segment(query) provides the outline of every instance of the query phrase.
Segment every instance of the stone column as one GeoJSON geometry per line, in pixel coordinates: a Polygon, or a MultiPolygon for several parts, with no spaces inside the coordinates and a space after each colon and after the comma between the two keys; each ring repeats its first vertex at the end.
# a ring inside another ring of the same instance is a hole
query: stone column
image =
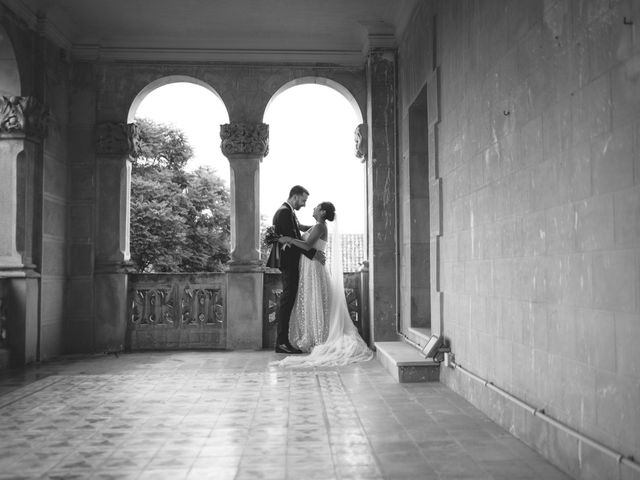
{"type": "Polygon", "coordinates": [[[40,216],[42,140],[46,134],[47,110],[35,97],[0,97],[0,186],[0,280],[5,279],[7,327],[7,342],[10,352],[11,365],[21,365],[37,360],[38,352],[40,314],[38,305],[40,278],[38,261],[40,245],[39,232],[36,227],[40,216]]]}
{"type": "Polygon", "coordinates": [[[264,270],[260,261],[259,238],[259,177],[260,163],[268,151],[268,124],[237,123],[221,125],[222,152],[229,160],[231,168],[231,256],[227,272],[227,349],[262,349],[263,275],[264,270]]]}
{"type": "Polygon", "coordinates": [[[135,124],[117,123],[99,123],[96,127],[96,197],[97,207],[94,293],[95,307],[94,350],[99,352],[108,351],[119,351],[123,349],[126,330],[127,296],[127,281],[130,268],[129,241],[129,219],[131,168],[130,156],[135,154],[137,140],[135,124]]]}
{"type": "Polygon", "coordinates": [[[0,269],[34,268],[34,217],[36,209],[36,201],[39,196],[37,181],[39,177],[41,158],[41,144],[46,131],[47,112],[46,107],[33,97],[15,97],[0,97],[0,173],[0,248],[0,269]]]}
{"type": "Polygon", "coordinates": [[[0,134],[0,170],[2,174],[0,178],[0,269],[14,269],[23,267],[22,255],[17,251],[17,243],[18,227],[17,223],[18,197],[18,167],[19,157],[24,149],[25,139],[15,136],[10,137],[5,134],[0,134]]]}
{"type": "Polygon", "coordinates": [[[396,139],[397,123],[396,104],[396,53],[393,35],[392,34],[369,35],[369,45],[367,65],[367,96],[368,151],[366,156],[367,168],[367,189],[369,269],[369,306],[372,341],[388,341],[397,339],[397,248],[396,241],[397,227],[396,154],[397,150],[396,139]]]}

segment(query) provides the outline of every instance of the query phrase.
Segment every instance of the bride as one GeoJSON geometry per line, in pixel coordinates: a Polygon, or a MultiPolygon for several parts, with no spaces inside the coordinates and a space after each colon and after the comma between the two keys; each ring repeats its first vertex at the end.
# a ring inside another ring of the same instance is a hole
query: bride
{"type": "MultiPolygon", "coordinates": [[[[282,366],[332,366],[345,365],[353,362],[370,360],[373,354],[359,334],[352,321],[348,311],[344,294],[341,244],[336,225],[332,239],[331,271],[322,263],[311,260],[304,256],[300,256],[300,273],[298,291],[290,320],[289,337],[291,344],[305,352],[311,352],[306,356],[289,356],[274,364],[282,366]]],[[[335,206],[330,202],[323,202],[314,208],[313,216],[317,223],[304,234],[301,240],[285,236],[278,241],[286,245],[294,245],[304,250],[315,249],[325,252],[328,236],[326,221],[335,221],[335,206]]]]}

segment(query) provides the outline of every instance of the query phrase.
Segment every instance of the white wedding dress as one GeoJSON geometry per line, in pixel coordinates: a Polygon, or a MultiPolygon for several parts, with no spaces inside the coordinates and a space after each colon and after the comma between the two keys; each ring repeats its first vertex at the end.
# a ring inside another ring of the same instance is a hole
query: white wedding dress
{"type": "MultiPolygon", "coordinates": [[[[351,363],[370,360],[374,355],[359,334],[350,317],[345,301],[340,239],[339,235],[335,233],[332,237],[332,258],[326,260],[331,266],[331,270],[317,261],[309,260],[305,255],[300,258],[300,276],[297,296],[290,320],[289,338],[292,344],[305,352],[311,352],[307,355],[293,355],[271,364],[279,366],[292,367],[339,366],[351,363]]],[[[320,238],[313,247],[325,252],[327,242],[320,238]]]]}
{"type": "MultiPolygon", "coordinates": [[[[329,303],[330,281],[329,271],[320,262],[311,260],[301,255],[299,267],[300,272],[297,295],[291,315],[289,326],[289,339],[291,344],[306,353],[310,352],[315,346],[325,342],[328,338],[329,330],[330,307],[329,303]]],[[[325,251],[327,242],[319,238],[314,245],[315,250],[325,251]]],[[[303,234],[304,241],[308,238],[308,231],[303,234]]]]}

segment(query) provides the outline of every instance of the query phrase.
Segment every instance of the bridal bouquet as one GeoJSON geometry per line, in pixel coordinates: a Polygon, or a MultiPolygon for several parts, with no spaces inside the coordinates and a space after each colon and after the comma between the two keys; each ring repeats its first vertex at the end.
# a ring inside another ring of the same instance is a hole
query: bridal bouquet
{"type": "Polygon", "coordinates": [[[264,233],[263,240],[263,246],[268,247],[277,242],[281,235],[280,235],[275,231],[275,227],[273,225],[266,228],[264,233]]]}

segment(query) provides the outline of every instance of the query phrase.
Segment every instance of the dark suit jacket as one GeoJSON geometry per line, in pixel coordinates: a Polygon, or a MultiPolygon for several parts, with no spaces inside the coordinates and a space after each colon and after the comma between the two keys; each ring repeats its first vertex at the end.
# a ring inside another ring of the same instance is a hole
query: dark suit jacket
{"type": "MultiPolygon", "coordinates": [[[[291,245],[283,249],[283,245],[278,242],[273,245],[267,262],[267,266],[284,270],[290,268],[298,268],[300,253],[312,259],[317,251],[313,249],[306,251],[295,246],[291,245]]],[[[300,229],[295,219],[293,210],[289,204],[285,202],[276,212],[273,218],[273,224],[277,234],[284,236],[288,236],[294,238],[301,239],[300,229]]]]}

